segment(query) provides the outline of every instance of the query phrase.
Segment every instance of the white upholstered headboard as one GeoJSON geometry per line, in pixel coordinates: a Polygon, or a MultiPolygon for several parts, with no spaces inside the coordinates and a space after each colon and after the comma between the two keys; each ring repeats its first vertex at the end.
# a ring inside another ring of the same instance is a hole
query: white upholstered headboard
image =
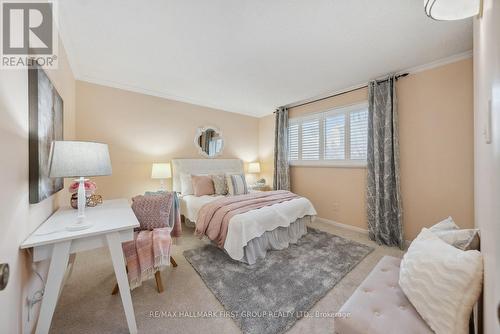
{"type": "Polygon", "coordinates": [[[181,188],[180,173],[190,174],[211,174],[234,173],[244,173],[244,165],[242,160],[238,159],[172,159],[172,165],[173,179],[172,181],[173,191],[180,192],[181,188]]]}

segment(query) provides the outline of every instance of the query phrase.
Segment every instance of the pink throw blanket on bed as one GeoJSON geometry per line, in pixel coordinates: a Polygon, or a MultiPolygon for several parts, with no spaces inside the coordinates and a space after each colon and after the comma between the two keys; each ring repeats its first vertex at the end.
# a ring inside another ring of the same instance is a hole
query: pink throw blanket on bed
{"type": "Polygon", "coordinates": [[[133,289],[141,285],[143,281],[152,278],[156,271],[160,270],[162,267],[170,265],[170,249],[172,241],[170,234],[172,232],[170,227],[158,228],[151,231],[147,230],[136,232],[134,234],[134,240],[122,243],[122,246],[127,264],[130,288],[133,289]]]}
{"type": "Polygon", "coordinates": [[[199,210],[196,226],[195,235],[201,238],[205,234],[209,239],[215,242],[221,248],[223,248],[227,235],[229,222],[235,215],[258,209],[298,198],[299,196],[289,191],[279,190],[280,191],[262,192],[226,197],[206,204],[199,210]]]}

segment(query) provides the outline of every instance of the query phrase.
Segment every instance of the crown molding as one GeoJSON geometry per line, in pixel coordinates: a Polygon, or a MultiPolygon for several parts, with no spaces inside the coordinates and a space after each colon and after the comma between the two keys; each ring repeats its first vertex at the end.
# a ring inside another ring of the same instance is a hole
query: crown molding
{"type": "Polygon", "coordinates": [[[102,79],[84,75],[83,76],[77,77],[76,80],[89,83],[103,86],[122,90],[130,92],[135,93],[167,99],[172,101],[186,103],[194,105],[201,107],[208,108],[220,111],[238,114],[251,117],[258,118],[262,117],[262,115],[256,115],[244,112],[238,111],[231,111],[223,108],[223,107],[208,103],[204,103],[196,100],[167,93],[122,83],[110,80],[102,79]]]}
{"type": "MultiPolygon", "coordinates": [[[[432,62],[409,68],[397,71],[394,73],[404,73],[413,74],[429,70],[449,64],[473,57],[473,50],[468,50],[468,51],[457,54],[437,60],[432,62]]],[[[305,103],[309,103],[322,99],[327,98],[332,95],[340,94],[359,89],[366,87],[367,82],[358,84],[340,90],[332,91],[327,92],[310,98],[298,101],[286,105],[284,106],[288,108],[292,108],[298,105],[305,103]]]]}
{"type": "Polygon", "coordinates": [[[397,72],[408,72],[410,75],[413,74],[429,70],[439,67],[443,66],[463,60],[468,59],[473,57],[473,50],[468,50],[468,51],[454,55],[444,58],[428,63],[403,70],[397,72]]]}

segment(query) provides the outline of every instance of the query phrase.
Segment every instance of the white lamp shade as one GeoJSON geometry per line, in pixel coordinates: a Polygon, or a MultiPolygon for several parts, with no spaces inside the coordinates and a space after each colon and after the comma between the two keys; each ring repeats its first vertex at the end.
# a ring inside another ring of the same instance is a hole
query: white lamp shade
{"type": "Polygon", "coordinates": [[[481,5],[481,0],[424,0],[425,11],[428,16],[434,19],[439,20],[458,20],[463,19],[477,15],[479,13],[481,5]]]}
{"type": "Polygon", "coordinates": [[[53,141],[52,143],[49,161],[49,177],[85,177],[111,175],[112,171],[108,147],[107,144],[91,142],[75,141],[53,141]]]}
{"type": "Polygon", "coordinates": [[[171,178],[172,174],[171,173],[171,167],[170,163],[153,163],[151,177],[153,179],[164,179],[171,178]]]}
{"type": "Polygon", "coordinates": [[[248,164],[248,173],[252,173],[255,174],[260,173],[260,163],[258,162],[253,162],[248,164]]]}

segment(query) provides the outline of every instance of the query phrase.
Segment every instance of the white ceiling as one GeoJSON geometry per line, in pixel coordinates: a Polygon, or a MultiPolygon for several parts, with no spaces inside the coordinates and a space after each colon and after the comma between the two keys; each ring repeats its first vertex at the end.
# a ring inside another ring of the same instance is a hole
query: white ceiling
{"type": "Polygon", "coordinates": [[[449,22],[433,21],[425,16],[422,0],[159,0],[65,0],[59,1],[61,34],[77,79],[131,90],[235,112],[258,116],[272,113],[276,107],[352,86],[390,72],[413,67],[470,50],[472,46],[472,20],[449,22]]]}

